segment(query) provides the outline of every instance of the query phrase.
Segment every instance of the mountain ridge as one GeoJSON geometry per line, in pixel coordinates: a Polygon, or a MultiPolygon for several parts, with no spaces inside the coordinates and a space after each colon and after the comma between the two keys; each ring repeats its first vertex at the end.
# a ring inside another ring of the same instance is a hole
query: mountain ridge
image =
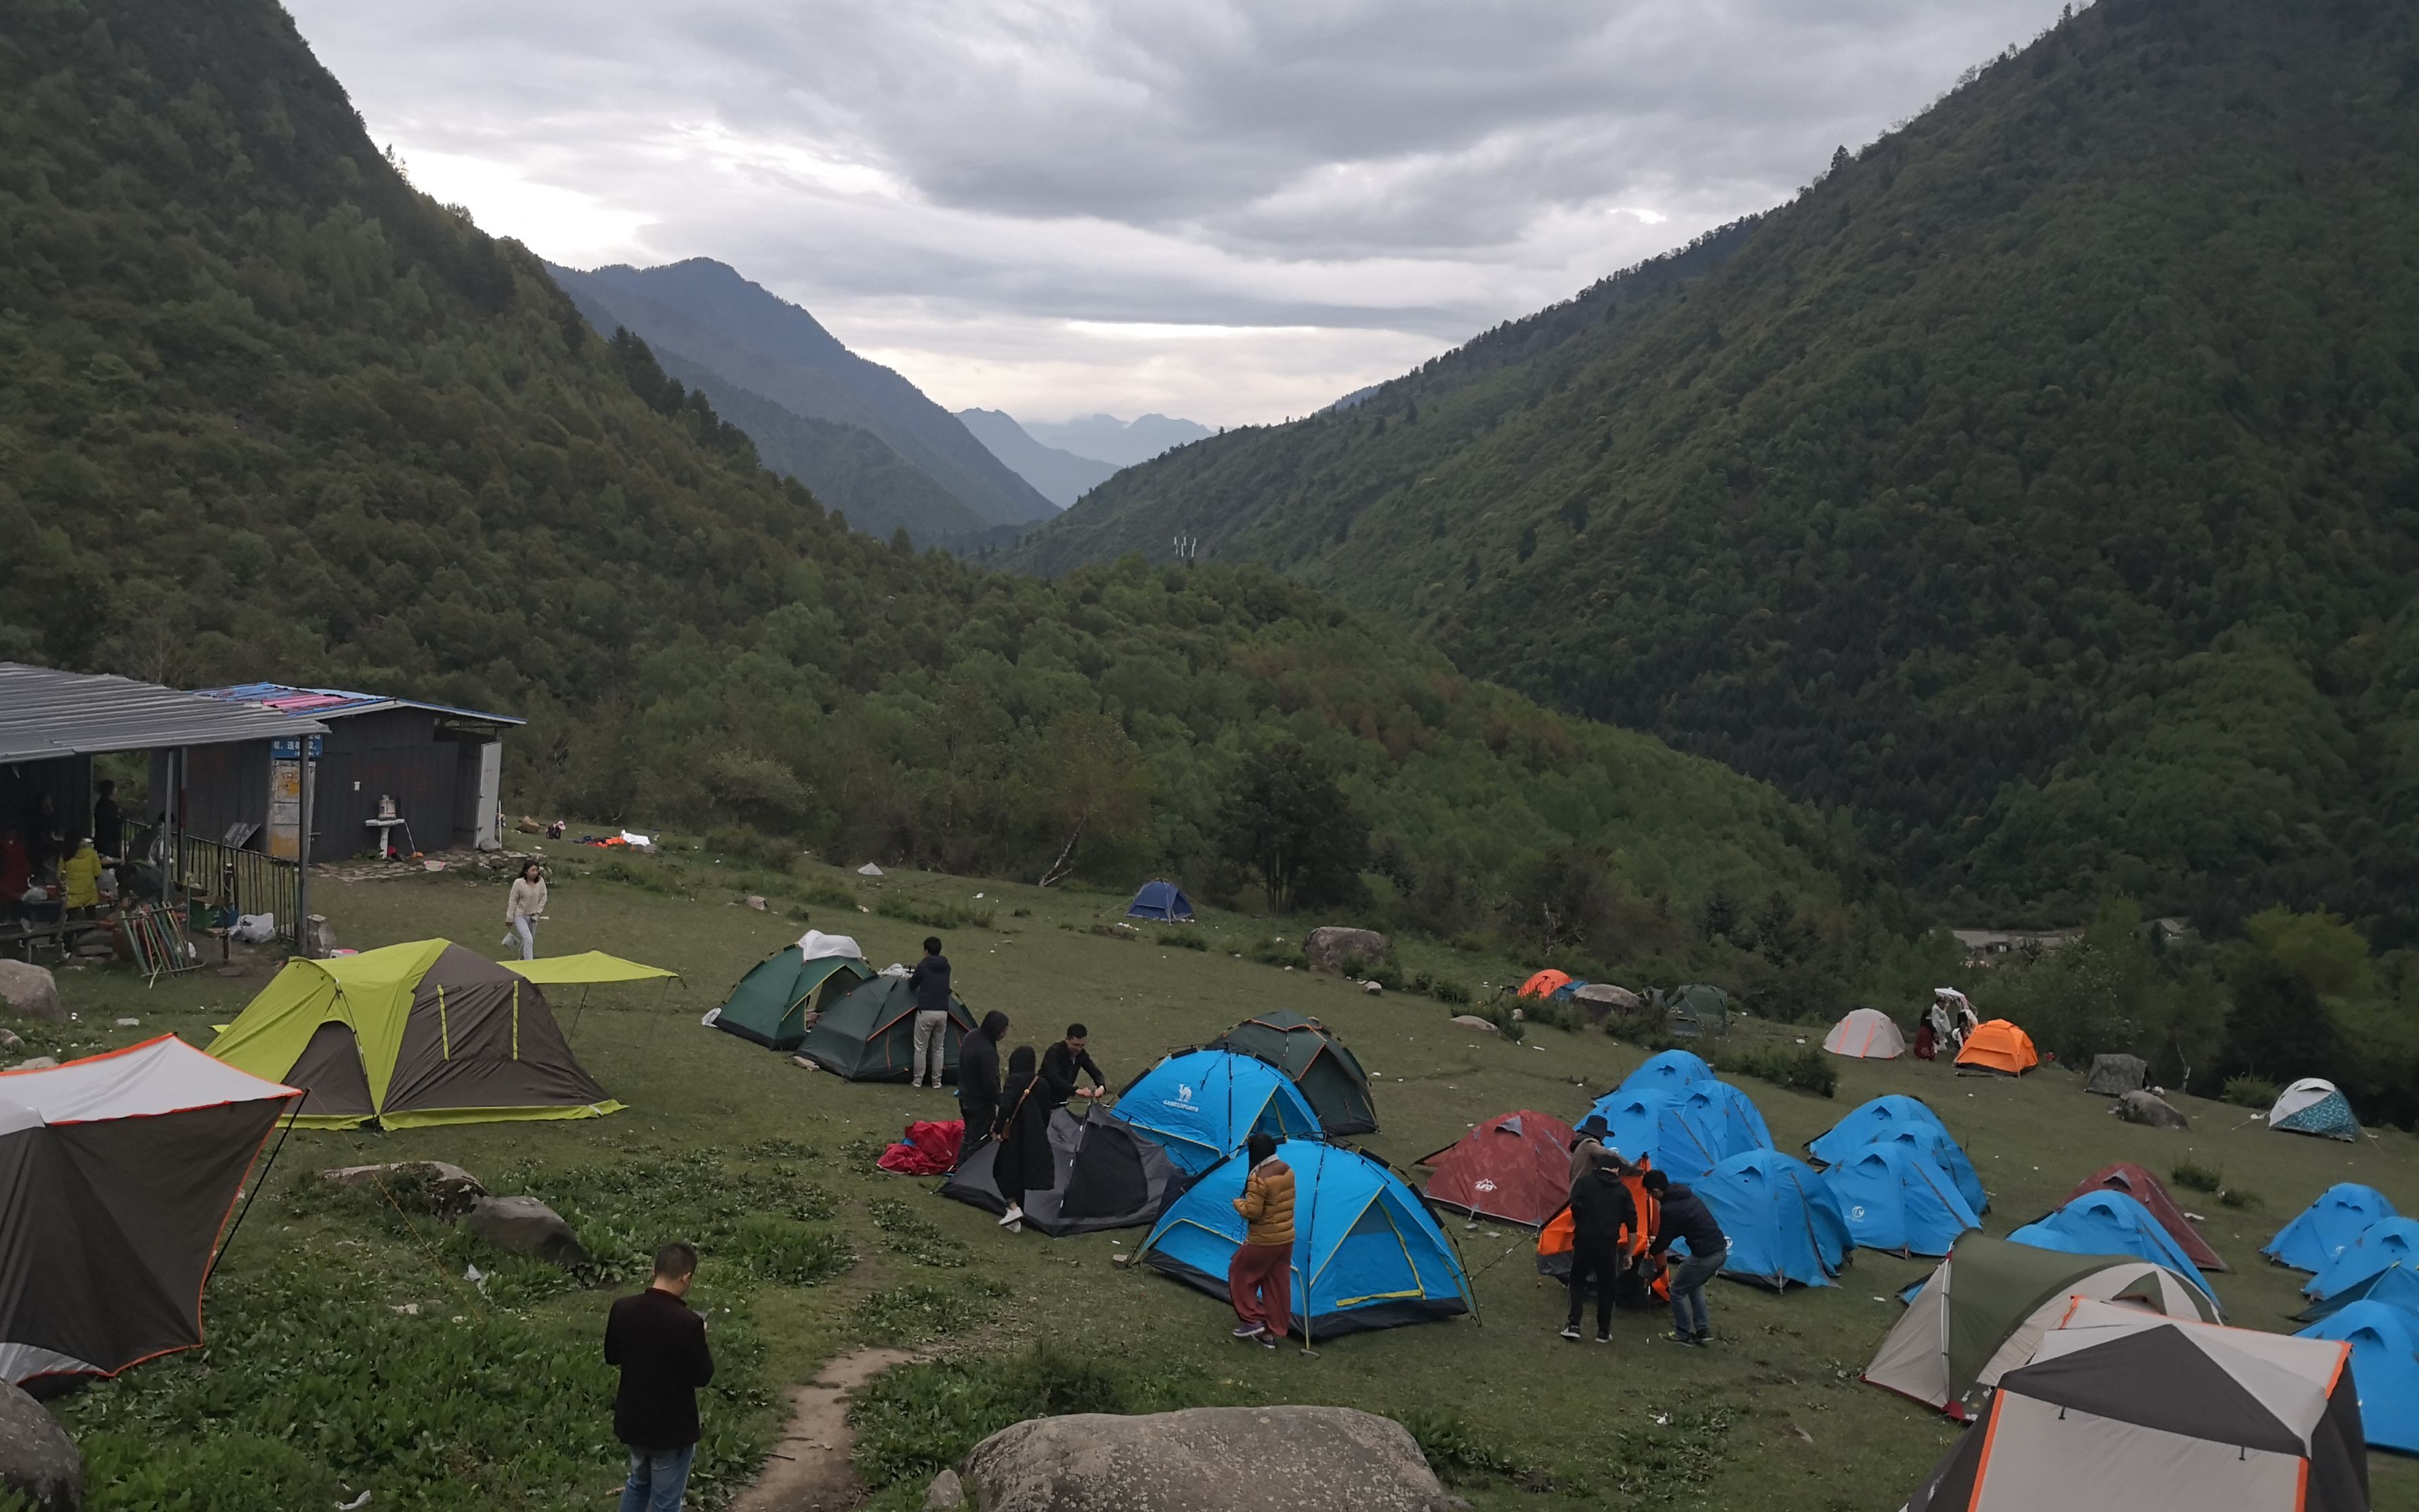
{"type": "Polygon", "coordinates": [[[998,458],[1062,509],[1118,471],[1117,465],[1049,446],[1034,439],[1028,430],[1006,411],[976,408],[956,411],[957,418],[998,458]]]}

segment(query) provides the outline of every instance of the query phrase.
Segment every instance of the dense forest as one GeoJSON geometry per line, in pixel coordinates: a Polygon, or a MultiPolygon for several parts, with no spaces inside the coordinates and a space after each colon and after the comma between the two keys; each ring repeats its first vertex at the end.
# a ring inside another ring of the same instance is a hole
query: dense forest
{"type": "Polygon", "coordinates": [[[1463,667],[1564,708],[1647,730],[1824,804],[1843,804],[1935,915],[1956,921],[2075,922],[2113,892],[2226,933],[2272,903],[2336,909],[2383,943],[2419,943],[2419,12],[2378,0],[2103,0],[1974,71],[1929,113],[1830,164],[1793,203],[1430,363],[1345,410],[1194,444],[1117,477],[1001,559],[1045,574],[1196,535],[1213,557],[1265,562],[1357,604],[1398,612],[1463,667]]]}

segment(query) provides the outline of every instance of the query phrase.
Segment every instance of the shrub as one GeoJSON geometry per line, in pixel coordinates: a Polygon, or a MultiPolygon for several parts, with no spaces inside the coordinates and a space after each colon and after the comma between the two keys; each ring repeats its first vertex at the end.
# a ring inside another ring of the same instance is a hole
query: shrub
{"type": "Polygon", "coordinates": [[[800,854],[797,845],[745,827],[718,827],[708,832],[703,841],[703,849],[708,855],[739,860],[778,872],[788,872],[800,854]]]}
{"type": "Polygon", "coordinates": [[[2225,1188],[2216,1193],[2217,1201],[2222,1205],[2231,1209],[2257,1208],[2263,1205],[2261,1197],[2255,1192],[2243,1189],[2225,1188]]]}
{"type": "Polygon", "coordinates": [[[1154,936],[1157,943],[1164,947],[1200,951],[1208,950],[1208,942],[1198,931],[1161,930],[1154,936]]]}
{"type": "Polygon", "coordinates": [[[886,895],[872,906],[875,914],[934,929],[991,929],[994,916],[989,908],[969,908],[949,903],[921,902],[894,895],[886,895]]]}
{"type": "Polygon", "coordinates": [[[862,906],[860,897],[854,888],[830,879],[820,879],[805,884],[802,890],[804,899],[809,903],[854,911],[862,906]]]}
{"type": "Polygon", "coordinates": [[[2197,1165],[2189,1159],[2180,1162],[2171,1168],[2171,1178],[2180,1186],[2196,1191],[2213,1194],[2221,1189],[2223,1178],[2221,1171],[2197,1165]]]}
{"type": "Polygon", "coordinates": [[[1459,982],[1439,980],[1430,982],[1425,990],[1427,995],[1438,1001],[1451,1005],[1465,1005],[1471,1002],[1472,994],[1469,987],[1459,982]]]}
{"type": "Polygon", "coordinates": [[[2222,1095],[2225,1102],[2241,1106],[2265,1110],[2273,1104],[2281,1090],[2273,1082],[2258,1076],[2246,1074],[2229,1077],[2225,1084],[2222,1095]]]}
{"type": "Polygon", "coordinates": [[[1522,1020],[1514,1017],[1515,1005],[1508,1000],[1499,999],[1477,1010],[1477,1014],[1495,1026],[1502,1038],[1509,1042],[1519,1042],[1525,1036],[1525,1025],[1522,1020]]]}
{"type": "Polygon", "coordinates": [[[1695,1047],[1718,1072],[1727,1074],[1744,1074],[1826,1098],[1835,1097],[1839,1072],[1831,1057],[1815,1046],[1783,1047],[1776,1045],[1731,1048],[1701,1043],[1695,1047]]]}
{"type": "Polygon", "coordinates": [[[1272,936],[1253,943],[1244,952],[1249,959],[1267,964],[1280,966],[1301,964],[1303,959],[1299,946],[1290,946],[1282,936],[1272,936]]]}

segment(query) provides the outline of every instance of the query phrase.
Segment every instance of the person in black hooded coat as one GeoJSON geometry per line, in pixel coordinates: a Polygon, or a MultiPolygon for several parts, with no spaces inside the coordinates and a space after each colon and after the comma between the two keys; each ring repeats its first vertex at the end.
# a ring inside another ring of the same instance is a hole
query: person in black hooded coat
{"type": "Polygon", "coordinates": [[[999,1224],[1013,1232],[1021,1232],[1024,1198],[1028,1190],[1048,1190],[1055,1181],[1054,1161],[1049,1142],[1049,1119],[1054,1106],[1036,1075],[1037,1057],[1031,1045],[1018,1047],[1009,1057],[1008,1077],[1002,1091],[999,1147],[994,1161],[994,1182],[1009,1206],[999,1224]]]}
{"type": "Polygon", "coordinates": [[[1000,1113],[1000,1070],[998,1045],[1010,1025],[1006,1014],[993,1010],[986,1014],[977,1033],[963,1038],[957,1084],[963,1127],[960,1163],[994,1135],[1000,1113]]]}

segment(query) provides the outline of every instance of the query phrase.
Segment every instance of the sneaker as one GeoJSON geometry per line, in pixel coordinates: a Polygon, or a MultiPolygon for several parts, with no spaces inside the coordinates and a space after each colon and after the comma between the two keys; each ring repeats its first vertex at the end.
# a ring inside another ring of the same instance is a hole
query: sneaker
{"type": "Polygon", "coordinates": [[[1273,1335],[1264,1331],[1258,1336],[1257,1340],[1264,1349],[1273,1351],[1277,1347],[1279,1340],[1273,1335]]]}
{"type": "Polygon", "coordinates": [[[1012,1231],[1021,1221],[1024,1215],[1021,1206],[1011,1205],[998,1221],[999,1227],[1009,1227],[1012,1231]]]}
{"type": "Polygon", "coordinates": [[[1683,1346],[1695,1346],[1698,1341],[1694,1334],[1683,1333],[1675,1331],[1667,1336],[1670,1341],[1683,1346]]]}
{"type": "Polygon", "coordinates": [[[1009,1223],[1006,1227],[1009,1233],[1013,1234],[1022,1234],[1022,1224],[1020,1220],[1009,1223]]]}
{"type": "Polygon", "coordinates": [[[1576,1342],[1580,1340],[1582,1335],[1579,1327],[1575,1324],[1570,1324],[1560,1331],[1560,1336],[1564,1339],[1576,1342]]]}
{"type": "Polygon", "coordinates": [[[1251,1340],[1259,1338],[1267,1333],[1265,1326],[1257,1323],[1235,1327],[1231,1332],[1233,1337],[1239,1340],[1251,1340]]]}
{"type": "Polygon", "coordinates": [[[1695,1337],[1695,1343],[1701,1347],[1709,1345],[1713,1342],[1715,1335],[1710,1329],[1698,1332],[1695,1337]]]}
{"type": "Polygon", "coordinates": [[[1600,1334],[1595,1336],[1595,1343],[1608,1345],[1612,1342],[1610,1335],[1607,1334],[1600,1334]]]}

